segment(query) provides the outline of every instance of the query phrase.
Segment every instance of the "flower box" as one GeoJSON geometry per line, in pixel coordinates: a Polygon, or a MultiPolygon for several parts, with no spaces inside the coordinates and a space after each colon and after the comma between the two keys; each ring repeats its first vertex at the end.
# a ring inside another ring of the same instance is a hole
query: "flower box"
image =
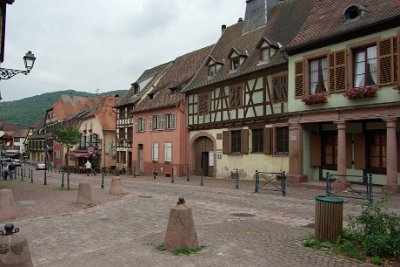
{"type": "Polygon", "coordinates": [[[319,104],[326,103],[327,103],[326,93],[318,93],[316,94],[308,95],[302,99],[302,103],[303,102],[307,105],[319,104]]]}
{"type": "Polygon", "coordinates": [[[361,87],[357,87],[350,89],[347,93],[347,98],[350,99],[360,99],[364,98],[375,97],[376,95],[377,89],[378,91],[377,87],[373,86],[365,86],[361,87]]]}

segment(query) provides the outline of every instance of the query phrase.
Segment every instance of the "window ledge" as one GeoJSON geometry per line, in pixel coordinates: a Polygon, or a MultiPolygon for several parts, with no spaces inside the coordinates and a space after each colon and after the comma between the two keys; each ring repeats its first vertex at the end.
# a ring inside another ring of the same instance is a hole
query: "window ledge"
{"type": "Polygon", "coordinates": [[[274,157],[286,157],[290,154],[287,152],[276,152],[271,155],[274,157]]]}

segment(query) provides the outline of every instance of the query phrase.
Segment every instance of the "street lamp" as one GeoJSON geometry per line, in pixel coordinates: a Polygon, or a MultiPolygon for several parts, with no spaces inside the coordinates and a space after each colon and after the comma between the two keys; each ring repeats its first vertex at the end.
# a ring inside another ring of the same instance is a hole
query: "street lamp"
{"type": "Polygon", "coordinates": [[[28,51],[23,58],[26,70],[16,70],[12,69],[0,68],[0,80],[6,80],[11,78],[17,74],[22,73],[26,75],[30,72],[33,67],[34,64],[36,59],[34,55],[31,51],[28,51]]]}

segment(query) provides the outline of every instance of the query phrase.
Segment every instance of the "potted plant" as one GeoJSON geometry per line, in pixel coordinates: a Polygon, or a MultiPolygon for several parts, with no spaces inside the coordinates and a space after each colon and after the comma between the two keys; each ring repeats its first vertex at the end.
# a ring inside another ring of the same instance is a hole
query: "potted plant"
{"type": "Polygon", "coordinates": [[[376,86],[363,86],[359,87],[355,87],[348,90],[347,94],[347,98],[350,99],[359,99],[364,98],[375,97],[376,96],[377,88],[376,86]]]}
{"type": "Polygon", "coordinates": [[[302,100],[306,105],[310,105],[317,104],[327,103],[326,93],[318,93],[316,94],[312,94],[305,96],[302,100]]]}

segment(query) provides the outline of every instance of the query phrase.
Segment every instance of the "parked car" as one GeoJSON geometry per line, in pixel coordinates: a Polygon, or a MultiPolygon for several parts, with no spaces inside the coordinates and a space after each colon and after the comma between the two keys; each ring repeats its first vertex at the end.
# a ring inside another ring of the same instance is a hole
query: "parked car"
{"type": "Polygon", "coordinates": [[[44,162],[38,162],[36,165],[36,170],[46,170],[46,166],[44,162]]]}
{"type": "Polygon", "coordinates": [[[13,159],[12,161],[14,162],[15,166],[21,166],[21,160],[19,159],[13,159]]]}

